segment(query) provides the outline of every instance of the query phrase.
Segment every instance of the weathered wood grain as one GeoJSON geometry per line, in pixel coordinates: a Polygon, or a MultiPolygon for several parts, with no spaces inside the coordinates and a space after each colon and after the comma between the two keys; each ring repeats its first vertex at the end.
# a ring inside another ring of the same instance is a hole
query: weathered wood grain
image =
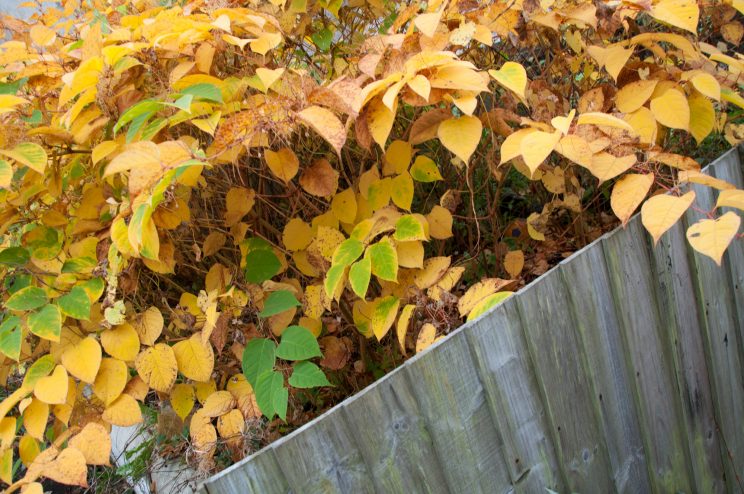
{"type": "MultiPolygon", "coordinates": [[[[741,334],[730,282],[731,258],[725,257],[721,267],[717,266],[713,260],[696,252],[688,245],[688,254],[695,269],[692,270],[703,331],[703,337],[716,407],[716,416],[721,435],[720,439],[727,451],[723,466],[727,469],[729,482],[737,487],[744,477],[744,419],[744,370],[741,359],[739,338],[741,334]]],[[[714,206],[713,193],[709,187],[693,185],[692,189],[696,192],[696,204],[702,211],[711,210],[714,206]]],[[[701,212],[691,209],[685,214],[685,224],[687,228],[703,216],[701,212]]]]}
{"type": "Polygon", "coordinates": [[[228,494],[232,493],[251,494],[286,494],[291,492],[277,460],[272,447],[267,447],[257,453],[211,477],[202,485],[209,494],[228,494]]]}
{"type": "Polygon", "coordinates": [[[593,391],[593,404],[600,418],[613,470],[613,478],[616,492],[629,494],[651,491],[646,463],[629,373],[624,357],[618,319],[614,309],[612,293],[602,250],[593,244],[565,260],[559,268],[575,316],[575,330],[582,345],[585,357],[589,385],[593,391]]]}
{"type": "Polygon", "coordinates": [[[343,407],[350,429],[355,432],[360,450],[369,468],[376,491],[380,493],[408,492],[449,493],[444,473],[449,465],[449,459],[440,460],[424,418],[419,409],[411,388],[403,372],[396,371],[345,403],[343,407]]]}
{"type": "Polygon", "coordinates": [[[293,493],[374,493],[374,484],[354,438],[354,433],[347,425],[341,407],[335,407],[314,421],[278,441],[272,446],[287,482],[293,493]]]}
{"type": "Polygon", "coordinates": [[[548,421],[553,432],[557,456],[569,489],[573,492],[611,492],[614,488],[610,463],[605,442],[592,402],[591,389],[586,386],[587,375],[584,368],[583,352],[574,333],[574,320],[569,301],[558,271],[554,269],[544,276],[541,282],[530,286],[516,296],[524,334],[532,364],[547,412],[548,421]]]}
{"type": "Polygon", "coordinates": [[[512,297],[465,330],[479,371],[492,416],[504,440],[504,455],[516,492],[546,492],[546,487],[562,492],[565,488],[555,455],[553,443],[545,413],[522,333],[515,299],[512,297]]]}
{"type": "Polygon", "coordinates": [[[459,331],[449,337],[448,341],[433,348],[429,352],[411,360],[404,369],[419,406],[426,419],[437,454],[445,467],[444,473],[450,492],[485,493],[511,492],[512,486],[503,455],[503,443],[489,410],[484,391],[470,353],[464,331],[459,331]]]}
{"type": "Polygon", "coordinates": [[[671,355],[677,390],[682,400],[681,412],[686,428],[687,440],[696,492],[724,492],[726,487],[721,454],[723,450],[716,429],[710,380],[702,339],[702,329],[700,325],[691,272],[687,257],[687,244],[682,223],[677,223],[660,240],[655,247],[650,236],[646,236],[653,261],[653,269],[649,274],[656,289],[658,310],[664,325],[660,334],[671,355]]]}
{"type": "Polygon", "coordinates": [[[641,430],[653,489],[657,492],[692,492],[693,485],[689,476],[690,471],[683,424],[679,417],[680,401],[674,389],[674,380],[672,374],[672,358],[660,334],[667,327],[659,319],[656,306],[657,302],[651,280],[651,268],[644,243],[646,234],[637,215],[627,225],[626,230],[618,230],[603,238],[602,244],[610,276],[614,302],[621,324],[625,355],[632,374],[641,422],[641,430]]]}

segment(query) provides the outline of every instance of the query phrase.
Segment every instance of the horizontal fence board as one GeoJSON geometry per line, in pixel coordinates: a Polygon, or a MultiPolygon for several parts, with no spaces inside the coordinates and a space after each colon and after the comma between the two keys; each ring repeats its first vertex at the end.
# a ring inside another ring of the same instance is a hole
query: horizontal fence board
{"type": "Polygon", "coordinates": [[[658,492],[692,492],[692,485],[688,477],[689,467],[685,442],[682,436],[683,426],[678,417],[679,406],[671,373],[671,358],[658,331],[663,331],[657,312],[654,290],[650,280],[652,276],[640,219],[637,215],[628,224],[626,230],[617,230],[603,239],[602,244],[609,269],[615,305],[621,324],[625,354],[631,369],[635,384],[645,448],[651,475],[653,489],[658,492]]]}
{"type": "Polygon", "coordinates": [[[404,370],[427,422],[438,455],[446,465],[445,474],[450,491],[474,493],[499,493],[512,491],[511,480],[504,462],[502,440],[490,414],[483,387],[473,362],[463,331],[458,331],[450,337],[448,343],[438,345],[424,356],[412,360],[404,370]]]}
{"type": "MultiPolygon", "coordinates": [[[[729,470],[729,481],[737,486],[744,478],[744,397],[744,370],[741,359],[739,337],[741,333],[735,312],[733,295],[730,288],[730,259],[725,257],[721,267],[717,266],[713,260],[696,252],[688,245],[688,253],[692,260],[693,274],[703,330],[703,339],[706,349],[715,403],[717,407],[718,424],[726,452],[723,466],[729,470]]],[[[696,191],[696,204],[704,211],[713,209],[715,202],[710,187],[693,185],[692,190],[696,191]]],[[[685,214],[685,224],[687,228],[703,217],[701,212],[691,209],[685,214]]]]}
{"type": "MultiPolygon", "coordinates": [[[[619,229],[575,254],[526,289],[417,356],[370,387],[254,455],[207,480],[202,487],[204,494],[263,493],[275,494],[396,492],[473,493],[616,492],[620,493],[739,492],[744,476],[744,242],[737,240],[724,257],[723,268],[691,249],[684,237],[686,228],[702,215],[692,210],[654,246],[636,215],[624,230],[619,229]]],[[[744,179],[736,151],[729,152],[707,170],[714,175],[742,187],[744,179]]],[[[693,184],[702,209],[712,210],[718,193],[693,184]]]]}
{"type": "Polygon", "coordinates": [[[370,471],[376,491],[380,493],[401,492],[449,493],[444,473],[449,461],[440,462],[425,420],[418,407],[412,390],[404,373],[397,370],[376,385],[369,388],[345,403],[343,407],[349,426],[356,434],[357,442],[370,471]]]}
{"type": "Polygon", "coordinates": [[[583,346],[587,364],[588,383],[593,390],[593,403],[599,414],[612,466],[615,490],[620,493],[638,493],[651,491],[646,462],[636,409],[623,350],[618,319],[614,309],[612,293],[602,250],[595,244],[566,260],[559,267],[576,319],[575,329],[583,346]]]}
{"type": "Polygon", "coordinates": [[[502,434],[504,442],[504,454],[516,492],[544,492],[549,488],[561,492],[564,488],[557,462],[547,420],[522,333],[516,299],[512,297],[477,321],[466,331],[478,368],[493,418],[502,434]]]}
{"type": "Polygon", "coordinates": [[[208,479],[204,484],[207,492],[211,494],[284,494],[291,492],[272,448],[268,447],[208,479]]]}
{"type": "Polygon", "coordinates": [[[686,427],[687,440],[696,492],[717,493],[726,491],[725,478],[721,455],[722,451],[716,428],[708,369],[702,339],[702,333],[687,254],[687,242],[682,224],[677,222],[654,247],[650,235],[643,233],[651,250],[653,265],[652,278],[657,289],[657,304],[663,325],[661,332],[672,357],[676,387],[682,401],[681,413],[686,427]]]}
{"type": "Polygon", "coordinates": [[[595,415],[590,388],[586,386],[586,375],[583,364],[582,351],[574,333],[574,323],[569,301],[558,270],[553,269],[537,284],[532,285],[516,296],[527,346],[546,407],[549,422],[553,433],[557,456],[569,489],[573,492],[611,492],[614,488],[611,469],[605,443],[595,415]]]}

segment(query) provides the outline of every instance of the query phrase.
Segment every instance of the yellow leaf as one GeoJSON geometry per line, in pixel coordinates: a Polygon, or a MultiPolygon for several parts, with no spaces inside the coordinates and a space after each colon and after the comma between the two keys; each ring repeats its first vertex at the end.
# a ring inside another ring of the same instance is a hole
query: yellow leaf
{"type": "Polygon", "coordinates": [[[102,354],[101,347],[97,340],[89,336],[72,345],[71,345],[62,353],[61,362],[70,374],[75,377],[84,382],[92,384],[96,378],[102,358],[102,354]]]}
{"type": "Polygon", "coordinates": [[[458,118],[453,118],[443,121],[439,126],[437,132],[437,136],[444,146],[464,162],[467,163],[479,144],[481,138],[482,128],[482,123],[477,117],[465,115],[458,118]]]}
{"type": "Polygon", "coordinates": [[[430,81],[423,75],[419,74],[407,81],[407,85],[411,88],[411,90],[425,100],[429,99],[431,88],[430,81]]]}
{"type": "Polygon", "coordinates": [[[605,152],[594,155],[591,165],[587,168],[602,182],[609,180],[621,174],[631,168],[637,161],[635,154],[619,157],[617,157],[605,152]]]}
{"type": "Polygon", "coordinates": [[[716,219],[702,219],[688,228],[686,236],[692,247],[698,252],[711,258],[720,266],[723,255],[726,249],[738,233],[742,219],[735,213],[730,211],[716,219]]]}
{"type": "Polygon", "coordinates": [[[537,131],[527,135],[521,140],[520,147],[520,151],[525,163],[533,176],[538,167],[541,165],[550,154],[561,139],[562,135],[561,131],[556,131],[552,133],[537,131]]]}
{"type": "Polygon", "coordinates": [[[693,202],[695,198],[695,191],[690,191],[682,196],[662,195],[658,195],[651,198],[644,203],[641,212],[641,217],[643,225],[653,238],[655,244],[666,231],[674,225],[690,206],[693,202]]]}
{"type": "Polygon", "coordinates": [[[699,145],[715,128],[715,111],[712,102],[698,91],[693,91],[688,98],[688,102],[690,113],[690,119],[689,130],[699,145]]]}
{"type": "Polygon", "coordinates": [[[645,198],[654,181],[654,175],[651,173],[647,174],[627,174],[617,181],[613,187],[611,198],[611,207],[616,216],[621,220],[623,226],[627,223],[633,213],[645,198]]]}
{"type": "Polygon", "coordinates": [[[66,401],[68,389],[68,374],[65,368],[61,365],[57,365],[51,375],[39,379],[34,386],[34,396],[41,401],[50,404],[62,404],[66,401]]]}
{"type": "Polygon", "coordinates": [[[284,68],[268,69],[264,67],[256,68],[256,74],[260,80],[266,90],[270,89],[273,84],[282,76],[285,70],[284,68]]]}
{"type": "Polygon", "coordinates": [[[597,62],[599,65],[603,66],[610,75],[617,81],[619,74],[633,53],[633,49],[625,48],[617,43],[606,48],[598,46],[588,46],[587,51],[597,62]]]}
{"type": "Polygon", "coordinates": [[[569,132],[571,124],[576,114],[576,110],[572,109],[567,116],[562,116],[554,117],[551,121],[551,125],[558,130],[565,136],[569,132]]]}
{"type": "MultiPolygon", "coordinates": [[[[29,435],[24,435],[19,441],[18,448],[19,452],[19,456],[23,464],[27,466],[31,464],[40,452],[39,442],[29,435]]],[[[43,490],[39,490],[38,493],[43,494],[43,490]]],[[[25,490],[21,492],[26,492],[25,490]]]]}
{"type": "Polygon", "coordinates": [[[284,246],[290,251],[297,251],[305,249],[309,245],[313,238],[313,232],[311,226],[299,218],[293,218],[285,225],[282,237],[284,246]]]}
{"type": "Polygon", "coordinates": [[[234,409],[229,412],[219,417],[217,423],[217,430],[220,436],[225,439],[236,438],[242,439],[242,435],[245,429],[245,420],[240,410],[234,409]]]}
{"type": "Polygon", "coordinates": [[[92,387],[95,394],[106,406],[110,405],[123,391],[126,385],[129,375],[127,367],[123,361],[112,358],[103,358],[98,373],[92,387]]]}
{"type": "Polygon", "coordinates": [[[102,142],[95,146],[92,152],[91,157],[93,164],[97,164],[98,162],[106,157],[113,152],[119,147],[119,143],[115,141],[108,140],[102,142]]]}
{"type": "Polygon", "coordinates": [[[734,185],[726,181],[711,176],[692,169],[693,170],[683,170],[678,175],[678,179],[680,183],[690,182],[705,185],[720,190],[732,190],[737,188],[734,185]]]}
{"type": "Polygon", "coordinates": [[[210,395],[216,391],[216,384],[214,380],[211,380],[205,383],[199,382],[194,384],[195,388],[196,396],[199,403],[204,404],[206,400],[210,395]]]}
{"type": "MultiPolygon", "coordinates": [[[[42,471],[42,475],[56,482],[67,485],[77,485],[87,487],[87,469],[84,454],[73,447],[68,446],[50,463],[43,465],[42,471]]],[[[36,461],[40,459],[42,455],[39,455],[36,461]]]]}
{"type": "Polygon", "coordinates": [[[163,317],[160,311],[157,307],[150,307],[136,318],[132,325],[136,331],[142,344],[150,346],[155,344],[161,333],[164,325],[163,317]]]}
{"type": "Polygon", "coordinates": [[[33,399],[29,405],[23,410],[23,424],[26,431],[30,436],[38,440],[43,441],[49,415],[49,406],[48,404],[37,399],[33,399]]]}
{"type": "Polygon", "coordinates": [[[716,204],[716,208],[727,207],[733,207],[744,211],[744,190],[737,189],[735,190],[724,190],[720,193],[716,204]]]}
{"type": "Polygon", "coordinates": [[[394,140],[388,147],[384,156],[383,175],[401,174],[407,171],[413,154],[413,148],[409,142],[398,140],[394,140]]]}
{"type": "Polygon", "coordinates": [[[632,113],[645,104],[651,96],[657,84],[657,80],[639,80],[625,85],[617,93],[615,99],[616,108],[621,112],[626,113],[632,113]]]}
{"type": "Polygon", "coordinates": [[[202,410],[200,410],[206,417],[213,418],[223,415],[233,409],[236,405],[235,397],[228,391],[218,391],[211,394],[205,401],[202,410]]]}
{"type": "Polygon", "coordinates": [[[415,310],[416,306],[412,304],[406,304],[402,310],[396,325],[396,333],[397,339],[401,352],[405,357],[406,354],[406,336],[410,323],[413,312],[415,310]]]}
{"type": "Polygon", "coordinates": [[[526,220],[528,232],[528,235],[533,239],[539,241],[544,241],[545,237],[544,233],[535,228],[534,223],[539,219],[541,215],[535,212],[530,214],[526,220]]]}
{"type": "Polygon", "coordinates": [[[161,166],[161,155],[160,150],[155,143],[148,141],[139,141],[130,144],[125,147],[124,151],[119,154],[109,163],[104,172],[104,178],[115,174],[130,170],[136,167],[151,170],[160,170],[161,166]]]}
{"type": "Polygon", "coordinates": [[[53,45],[56,39],[56,32],[42,24],[36,24],[31,27],[29,31],[29,35],[33,43],[40,47],[47,47],[53,45]]]}
{"type": "Polygon", "coordinates": [[[687,99],[682,91],[674,88],[669,88],[660,95],[651,99],[650,109],[658,122],[665,126],[670,128],[688,130],[690,122],[690,110],[687,99]]]}
{"type": "Polygon", "coordinates": [[[255,203],[255,190],[241,187],[231,187],[226,196],[226,203],[225,224],[229,227],[233,226],[239,222],[247,213],[251,211],[255,203]]]}
{"type": "Polygon", "coordinates": [[[690,81],[697,91],[706,96],[717,101],[720,100],[721,94],[721,88],[717,79],[711,75],[704,72],[699,72],[692,76],[690,81]]]}
{"type": "Polygon", "coordinates": [[[414,24],[426,37],[431,38],[434,36],[440,21],[444,9],[441,9],[436,12],[420,14],[414,20],[414,24]]]}
{"type": "Polygon", "coordinates": [[[105,409],[101,417],[106,422],[112,425],[123,427],[127,427],[141,423],[143,419],[139,405],[133,397],[127,394],[121,394],[112,404],[105,409]]]}
{"type": "Polygon", "coordinates": [[[652,144],[656,141],[658,129],[658,125],[654,116],[650,109],[645,107],[641,107],[632,113],[625,115],[624,119],[632,126],[635,132],[639,137],[641,142],[645,144],[652,144]]]}
{"type": "Polygon", "coordinates": [[[501,85],[506,88],[517,94],[520,98],[525,99],[525,92],[528,81],[526,71],[522,65],[518,63],[509,61],[505,63],[499,70],[488,70],[489,75],[501,85]]]}
{"type": "Polygon", "coordinates": [[[385,149],[385,144],[392,128],[397,110],[398,100],[394,100],[393,109],[392,111],[383,103],[380,97],[371,100],[368,104],[366,109],[367,113],[367,124],[371,135],[375,142],[383,149],[385,149]]]}
{"type": "Polygon", "coordinates": [[[633,127],[627,122],[612,115],[599,112],[590,112],[588,113],[584,113],[579,116],[577,120],[577,124],[582,125],[589,124],[601,126],[605,126],[622,129],[627,131],[631,134],[635,134],[633,127]]]}
{"type": "Polygon", "coordinates": [[[430,323],[425,323],[422,327],[417,337],[415,349],[416,353],[418,353],[424,350],[430,346],[435,341],[436,333],[436,327],[430,323]]]}
{"type": "Polygon", "coordinates": [[[507,253],[504,259],[504,267],[510,277],[515,278],[521,273],[524,266],[524,254],[522,250],[514,250],[507,253]]]}
{"type": "Polygon", "coordinates": [[[593,155],[592,149],[587,141],[582,137],[575,135],[567,135],[558,142],[555,147],[555,151],[559,153],[568,159],[576,163],[586,167],[590,166],[593,155]]]}
{"type": "Polygon", "coordinates": [[[424,252],[424,248],[423,243],[420,241],[412,241],[398,242],[396,247],[398,258],[398,263],[400,267],[411,268],[423,268],[424,252]]]}
{"type": "Polygon", "coordinates": [[[85,425],[82,431],[71,438],[68,445],[78,450],[83,454],[85,461],[88,465],[109,465],[109,461],[111,453],[111,440],[108,431],[102,424],[95,422],[90,422],[85,425]]]}
{"type": "Polygon", "coordinates": [[[451,263],[451,258],[442,256],[440,257],[432,257],[425,260],[424,267],[416,272],[414,276],[414,284],[420,289],[426,289],[432,286],[440,280],[447,271],[451,263]]]}
{"type": "Polygon", "coordinates": [[[124,361],[129,362],[133,361],[136,357],[139,351],[140,343],[138,335],[135,329],[127,322],[113,328],[105,330],[101,333],[101,343],[105,351],[111,356],[124,361]]]}
{"type": "Polygon", "coordinates": [[[273,174],[278,178],[287,183],[295,177],[299,169],[299,161],[296,155],[291,149],[284,147],[275,152],[271,150],[266,150],[265,155],[266,163],[273,174]]]}
{"type": "Polygon", "coordinates": [[[25,142],[17,145],[11,150],[0,149],[0,154],[7,156],[20,163],[28,167],[38,173],[43,175],[45,171],[48,159],[48,156],[44,148],[37,144],[29,142],[25,142]]]}
{"type": "Polygon", "coordinates": [[[172,407],[178,416],[184,421],[193,409],[195,402],[195,391],[193,385],[181,383],[174,386],[170,394],[170,402],[172,407]]]}
{"type": "Polygon", "coordinates": [[[150,386],[153,390],[164,392],[168,392],[174,383],[177,375],[178,365],[173,349],[165,343],[159,343],[142,351],[135,360],[135,366],[142,380],[150,386]]]}
{"type": "Polygon", "coordinates": [[[408,172],[404,172],[391,180],[391,198],[394,204],[400,208],[406,210],[410,210],[414,194],[414,187],[413,180],[408,172]]]}
{"type": "Polygon", "coordinates": [[[464,317],[483,299],[499,291],[505,290],[509,286],[513,284],[514,280],[505,280],[498,278],[488,278],[473,284],[463,295],[458,302],[458,309],[461,316],[464,317]]]}
{"type": "Polygon", "coordinates": [[[324,139],[328,142],[339,155],[341,150],[345,143],[347,134],[343,124],[332,112],[324,108],[317,106],[311,106],[306,108],[297,114],[300,119],[306,124],[312,128],[324,139]]]}
{"type": "Polygon", "coordinates": [[[197,333],[186,340],[183,340],[175,344],[172,348],[178,366],[178,370],[186,377],[195,381],[204,382],[209,381],[214,365],[214,354],[210,343],[202,343],[201,334],[197,333]]]}
{"type": "Polygon", "coordinates": [[[431,237],[437,239],[446,239],[453,236],[452,230],[453,220],[452,215],[449,210],[439,205],[435,205],[426,217],[429,225],[429,232],[431,237]]]}
{"type": "Polygon", "coordinates": [[[396,297],[392,295],[378,298],[373,302],[373,310],[371,322],[372,331],[379,342],[386,335],[391,328],[395,320],[399,308],[400,300],[396,297]]]}
{"type": "Polygon", "coordinates": [[[357,203],[356,196],[352,187],[338,193],[332,198],[331,209],[335,217],[342,223],[353,223],[356,218],[357,212],[357,203]]]}
{"type": "Polygon", "coordinates": [[[685,171],[700,171],[700,165],[693,159],[687,156],[672,153],[653,151],[649,151],[647,154],[647,159],[651,161],[656,161],[677,169],[685,171]]]}
{"type": "Polygon", "coordinates": [[[699,9],[696,0],[661,0],[652,5],[648,13],[658,20],[671,25],[688,31],[696,35],[699,16],[699,9]]]}

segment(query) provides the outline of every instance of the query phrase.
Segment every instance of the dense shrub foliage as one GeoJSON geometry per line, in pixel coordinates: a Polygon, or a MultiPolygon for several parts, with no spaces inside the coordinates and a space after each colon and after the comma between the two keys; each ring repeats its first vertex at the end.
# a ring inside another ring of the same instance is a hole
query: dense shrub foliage
{"type": "Polygon", "coordinates": [[[380,0],[65,0],[49,3],[29,22],[3,17],[7,38],[0,46],[0,375],[8,390],[0,406],[0,479],[17,491],[41,493],[40,477],[85,487],[89,465],[108,465],[111,427],[136,425],[152,410],[176,439],[169,447],[189,451],[205,471],[238,459],[262,442],[300,423],[508,296],[514,289],[613,225],[611,210],[624,225],[639,207],[646,230],[657,240],[696,203],[689,182],[723,189],[715,208],[686,232],[692,246],[718,263],[739,231],[744,192],[700,173],[699,161],[744,138],[742,84],[742,1],[437,0],[405,3],[380,0]]]}

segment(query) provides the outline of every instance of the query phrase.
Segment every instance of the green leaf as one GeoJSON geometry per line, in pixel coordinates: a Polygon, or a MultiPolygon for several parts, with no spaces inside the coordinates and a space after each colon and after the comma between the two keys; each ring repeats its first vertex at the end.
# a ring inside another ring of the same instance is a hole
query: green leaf
{"type": "Polygon", "coordinates": [[[420,220],[415,215],[402,215],[396,223],[396,229],[394,234],[394,238],[399,241],[408,241],[427,240],[425,229],[420,220]]]}
{"type": "Polygon", "coordinates": [[[318,48],[322,52],[326,52],[330,49],[333,38],[333,32],[328,29],[329,28],[325,28],[312,34],[311,38],[313,42],[318,48]]]}
{"type": "Polygon", "coordinates": [[[259,284],[275,276],[281,270],[281,263],[273,251],[264,249],[253,249],[245,257],[245,277],[248,282],[259,284]]]}
{"type": "Polygon", "coordinates": [[[287,290],[278,290],[269,294],[264,304],[264,308],[259,314],[260,317],[269,317],[286,311],[294,307],[301,305],[292,292],[287,290]]]}
{"type": "Polygon", "coordinates": [[[62,324],[62,316],[58,306],[51,304],[47,304],[37,312],[31,313],[28,317],[28,324],[30,331],[42,338],[52,341],[58,342],[60,336],[62,324]]]}
{"type": "Polygon", "coordinates": [[[20,89],[28,80],[28,77],[24,77],[13,82],[0,83],[0,94],[6,94],[15,95],[20,89]]]}
{"type": "Polygon", "coordinates": [[[284,385],[284,378],[281,373],[274,371],[273,372],[265,373],[260,376],[254,388],[256,397],[256,401],[262,413],[270,419],[276,414],[285,421],[288,399],[288,390],[284,385]]]}
{"type": "Polygon", "coordinates": [[[127,109],[120,117],[113,129],[114,135],[127,124],[138,118],[140,119],[144,116],[146,116],[139,125],[140,126],[152,115],[166,106],[163,102],[150,99],[138,102],[127,109]]]}
{"type": "Polygon", "coordinates": [[[213,84],[209,83],[200,83],[188,87],[181,91],[181,94],[186,95],[191,95],[195,98],[200,99],[207,100],[219,103],[223,102],[222,94],[219,88],[213,84]]]}
{"type": "Polygon", "coordinates": [[[79,257],[77,258],[67,259],[64,263],[61,270],[62,273],[78,273],[91,270],[97,266],[97,260],[93,258],[89,257],[79,257]]]}
{"type": "Polygon", "coordinates": [[[0,351],[8,357],[18,362],[20,354],[22,336],[21,319],[16,316],[10,316],[4,320],[0,325],[0,351]]]}
{"type": "Polygon", "coordinates": [[[195,96],[191,94],[184,94],[174,102],[174,106],[188,113],[190,113],[191,104],[195,96]]]}
{"type": "Polygon", "coordinates": [[[366,256],[352,265],[349,272],[349,279],[351,287],[355,294],[361,298],[365,298],[371,278],[371,257],[366,256]]]}
{"type": "Polygon", "coordinates": [[[312,333],[307,329],[303,327],[294,325],[288,327],[283,331],[280,343],[276,350],[276,356],[286,360],[305,360],[310,358],[322,356],[318,342],[312,333]]]}
{"type": "Polygon", "coordinates": [[[410,174],[414,180],[425,183],[434,182],[434,181],[443,180],[443,178],[435,162],[426,156],[420,155],[416,159],[410,169],[410,174]]]}
{"type": "Polygon", "coordinates": [[[14,266],[18,266],[26,264],[30,259],[30,254],[25,248],[21,247],[10,247],[0,251],[0,264],[10,265],[14,266]]]}
{"type": "Polygon", "coordinates": [[[470,321],[475,319],[489,310],[513,294],[513,292],[506,291],[504,292],[498,292],[488,296],[477,304],[468,315],[467,320],[470,321]]]}
{"type": "Polygon", "coordinates": [[[0,149],[0,153],[5,155],[20,163],[41,174],[43,174],[47,164],[48,156],[44,148],[35,143],[27,142],[16,145],[12,150],[4,150],[0,149]]]}
{"type": "Polygon", "coordinates": [[[364,251],[364,244],[358,240],[349,238],[340,243],[335,250],[333,255],[332,262],[334,266],[338,265],[347,266],[356,260],[364,251]]]}
{"type": "Polygon", "coordinates": [[[324,286],[327,296],[334,299],[336,293],[339,288],[339,284],[343,284],[344,275],[346,271],[346,266],[341,265],[337,265],[331,267],[326,274],[326,277],[324,282],[324,286]]]}
{"type": "Polygon", "coordinates": [[[251,385],[255,388],[259,376],[272,371],[274,367],[276,359],[275,353],[276,349],[275,343],[265,338],[254,338],[247,343],[242,356],[242,367],[243,373],[251,385]]]}
{"type": "Polygon", "coordinates": [[[389,281],[397,282],[398,263],[397,252],[388,239],[385,238],[370,246],[367,251],[371,261],[371,270],[378,278],[389,281]]]}
{"type": "Polygon", "coordinates": [[[37,360],[27,369],[22,386],[30,391],[34,388],[37,381],[43,377],[49,375],[55,367],[56,363],[54,359],[51,355],[47,354],[37,360]]]}
{"type": "Polygon", "coordinates": [[[378,299],[373,312],[371,323],[373,333],[379,341],[385,336],[392,326],[398,311],[400,300],[394,296],[390,295],[385,297],[378,299]]]}
{"type": "Polygon", "coordinates": [[[295,363],[293,367],[293,372],[289,379],[289,385],[298,388],[312,388],[324,386],[330,386],[330,383],[321,369],[313,363],[305,361],[295,363]]]}
{"type": "Polygon", "coordinates": [[[7,309],[14,310],[31,310],[36,309],[44,305],[49,301],[45,291],[38,287],[30,286],[19,290],[6,300],[5,306],[7,309]]]}
{"type": "Polygon", "coordinates": [[[90,300],[85,290],[81,286],[76,286],[71,289],[69,293],[57,299],[56,302],[64,315],[81,320],[89,320],[91,305],[90,300]]]}

